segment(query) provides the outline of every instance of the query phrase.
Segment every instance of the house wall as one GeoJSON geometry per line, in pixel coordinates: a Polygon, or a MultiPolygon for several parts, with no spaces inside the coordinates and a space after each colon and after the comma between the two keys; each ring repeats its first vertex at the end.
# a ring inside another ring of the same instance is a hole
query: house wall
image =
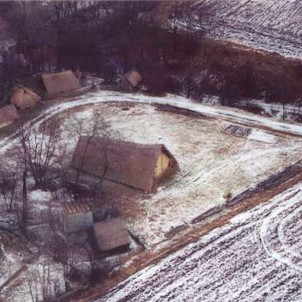
{"type": "Polygon", "coordinates": [[[91,211],[87,211],[89,212],[77,213],[67,214],[63,214],[63,220],[64,228],[65,232],[70,233],[75,232],[89,228],[93,223],[93,215],[91,211]]]}
{"type": "Polygon", "coordinates": [[[157,161],[155,168],[155,178],[160,178],[165,172],[169,166],[170,162],[170,158],[164,153],[161,153],[158,158],[157,161]]]}

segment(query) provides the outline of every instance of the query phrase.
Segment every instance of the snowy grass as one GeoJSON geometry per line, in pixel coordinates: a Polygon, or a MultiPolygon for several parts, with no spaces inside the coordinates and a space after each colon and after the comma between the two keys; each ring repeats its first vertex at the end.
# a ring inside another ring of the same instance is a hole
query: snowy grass
{"type": "MultiPolygon", "coordinates": [[[[227,109],[220,107],[211,107],[189,102],[190,101],[170,96],[166,98],[158,98],[157,102],[184,104],[188,107],[204,109],[199,111],[206,112],[210,110],[220,115],[220,119],[196,119],[180,115],[161,112],[147,104],[138,104],[126,111],[113,104],[96,104],[65,112],[61,117],[61,124],[60,131],[71,153],[78,139],[74,134],[74,125],[85,121],[85,128],[81,130],[87,134],[93,123],[93,116],[97,116],[102,121],[109,125],[109,130],[118,138],[139,143],[163,143],[174,155],[179,162],[180,172],[169,182],[160,187],[156,195],[136,201],[145,209],[140,214],[128,221],[128,227],[148,248],[166,239],[166,235],[175,228],[185,225],[190,225],[193,219],[215,207],[224,205],[228,194],[234,196],[251,187],[276,172],[300,159],[300,150],[302,143],[300,138],[282,136],[255,128],[248,139],[234,137],[223,132],[225,125],[229,123],[229,116],[241,112],[228,110],[224,113],[220,112],[227,109]]],[[[125,95],[123,101],[131,101],[140,99],[140,95],[125,95]]],[[[247,118],[242,116],[241,123],[246,119],[248,123],[260,117],[247,114],[247,118]]],[[[272,123],[273,128],[275,122],[264,118],[268,124],[272,123]]]]}

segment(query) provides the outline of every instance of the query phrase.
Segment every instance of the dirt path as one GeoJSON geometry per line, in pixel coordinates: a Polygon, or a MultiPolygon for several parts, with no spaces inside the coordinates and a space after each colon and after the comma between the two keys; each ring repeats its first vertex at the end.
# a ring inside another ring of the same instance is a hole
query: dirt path
{"type": "MultiPolygon", "coordinates": [[[[248,113],[237,109],[219,106],[204,105],[179,96],[155,97],[138,94],[123,93],[107,91],[99,91],[92,93],[88,93],[76,98],[72,101],[68,101],[56,104],[48,108],[40,115],[31,120],[23,126],[27,128],[35,126],[37,127],[46,120],[47,120],[66,110],[79,107],[85,105],[99,104],[109,102],[121,103],[122,102],[129,102],[145,104],[149,104],[168,105],[168,106],[180,109],[188,110],[207,117],[242,124],[246,126],[265,129],[281,134],[298,136],[302,137],[302,125],[289,123],[280,122],[264,117],[248,113]]],[[[17,130],[9,136],[3,139],[0,144],[0,153],[4,152],[17,143],[17,136],[20,130],[17,130]]]]}

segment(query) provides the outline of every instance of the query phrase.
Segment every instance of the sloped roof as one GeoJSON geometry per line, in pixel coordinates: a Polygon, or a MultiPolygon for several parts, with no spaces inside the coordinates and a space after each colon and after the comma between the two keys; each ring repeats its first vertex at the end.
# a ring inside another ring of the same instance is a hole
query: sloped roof
{"type": "Polygon", "coordinates": [[[2,126],[2,127],[11,123],[15,120],[19,118],[19,115],[15,106],[13,105],[7,105],[0,108],[0,126],[2,126]]]}
{"type": "Polygon", "coordinates": [[[68,203],[64,203],[63,206],[63,213],[67,215],[72,214],[76,214],[80,213],[91,212],[92,211],[90,203],[86,202],[87,203],[81,202],[72,202],[68,203]]]}
{"type": "Polygon", "coordinates": [[[10,100],[11,104],[15,105],[16,107],[21,109],[30,108],[34,107],[38,101],[39,102],[42,98],[30,89],[25,87],[14,87],[12,91],[12,95],[10,100]]]}
{"type": "Polygon", "coordinates": [[[71,70],[66,70],[68,71],[63,71],[58,73],[44,74],[42,75],[42,79],[48,94],[53,95],[64,92],[66,92],[78,89],[81,87],[79,81],[75,75],[71,70]]]}
{"type": "Polygon", "coordinates": [[[124,75],[125,77],[133,87],[135,87],[141,82],[142,78],[142,77],[138,71],[134,69],[131,70],[124,75]]]}
{"type": "Polygon", "coordinates": [[[98,177],[103,177],[108,180],[147,192],[153,191],[154,179],[154,169],[159,155],[163,152],[169,156],[177,167],[177,162],[171,153],[166,149],[164,145],[158,144],[150,145],[131,143],[118,140],[114,140],[83,136],[79,140],[74,153],[71,165],[74,168],[98,177]]]}
{"type": "Polygon", "coordinates": [[[109,251],[119,247],[125,246],[130,244],[130,237],[125,227],[123,220],[119,218],[98,222],[93,225],[94,234],[99,248],[102,251],[109,251]]]}

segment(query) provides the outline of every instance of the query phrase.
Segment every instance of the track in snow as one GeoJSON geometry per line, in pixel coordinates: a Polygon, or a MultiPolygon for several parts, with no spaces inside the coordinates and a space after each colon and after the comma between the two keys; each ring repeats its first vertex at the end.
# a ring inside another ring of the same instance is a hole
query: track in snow
{"type": "Polygon", "coordinates": [[[238,215],[233,219],[231,224],[214,231],[197,242],[189,245],[158,263],[135,274],[120,284],[97,302],[137,301],[141,302],[170,301],[222,301],[226,302],[259,301],[302,301],[301,264],[302,258],[301,254],[302,248],[301,236],[302,230],[301,216],[302,208],[302,183],[277,196],[267,204],[261,205],[243,214],[238,215]]]}
{"type": "MultiPolygon", "coordinates": [[[[247,113],[241,110],[237,110],[233,108],[215,106],[192,102],[188,99],[179,96],[169,95],[166,97],[152,97],[140,94],[134,94],[105,91],[100,91],[93,93],[88,93],[71,101],[58,104],[51,107],[42,114],[29,122],[25,126],[26,129],[31,124],[37,127],[44,121],[68,109],[75,108],[84,105],[94,104],[106,102],[130,102],[152,104],[168,105],[178,108],[187,109],[211,117],[218,118],[244,124],[253,127],[266,127],[272,130],[279,131],[302,136],[302,125],[280,122],[267,118],[247,113]]],[[[2,154],[17,143],[18,131],[0,142],[0,154],[2,154]]]]}

